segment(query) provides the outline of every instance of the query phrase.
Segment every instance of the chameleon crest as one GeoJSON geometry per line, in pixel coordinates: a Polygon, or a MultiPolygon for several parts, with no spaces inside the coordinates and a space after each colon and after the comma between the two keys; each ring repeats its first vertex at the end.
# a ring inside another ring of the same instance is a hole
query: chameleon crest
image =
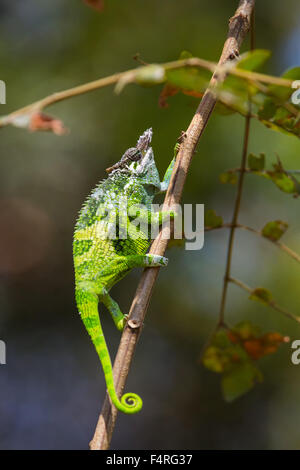
{"type": "Polygon", "coordinates": [[[75,228],[73,245],[76,303],[83,322],[95,347],[101,362],[109,395],[116,408],[126,413],[137,413],[142,407],[142,399],[134,393],[126,393],[119,400],[114,385],[111,361],[103,333],[98,312],[98,304],[102,302],[110,313],[116,326],[121,331],[124,327],[127,316],[122,313],[117,303],[109,294],[110,288],[135,267],[154,267],[167,265],[168,259],[158,255],[146,254],[151,242],[148,227],[149,222],[160,224],[174,215],[173,211],[153,212],[151,206],[154,196],[158,193],[167,190],[174,163],[173,158],[161,183],[151,147],[152,129],[148,129],[140,136],[135,147],[129,148],[115,165],[107,169],[108,177],[97,185],[82,207],[75,228]],[[132,227],[131,209],[139,205],[139,219],[145,222],[146,229],[142,227],[139,234],[136,238],[136,226],[132,227]]]}

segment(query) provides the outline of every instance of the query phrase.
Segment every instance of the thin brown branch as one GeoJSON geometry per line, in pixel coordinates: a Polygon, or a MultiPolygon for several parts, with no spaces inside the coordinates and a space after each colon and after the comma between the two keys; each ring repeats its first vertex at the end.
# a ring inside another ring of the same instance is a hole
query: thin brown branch
{"type": "MultiPolygon", "coordinates": [[[[238,228],[249,231],[271,242],[272,243],[291,257],[296,261],[300,263],[300,255],[283,243],[264,236],[261,231],[255,229],[251,227],[241,224],[236,224],[234,228],[238,228]]],[[[214,227],[205,227],[204,231],[211,231],[220,229],[225,228],[232,228],[233,226],[232,224],[228,223],[220,226],[214,227]]]]}
{"type": "Polygon", "coordinates": [[[213,73],[216,71],[225,78],[226,74],[232,74],[256,84],[261,83],[266,83],[272,85],[277,85],[291,88],[293,81],[288,79],[262,74],[233,67],[229,67],[223,64],[223,67],[216,63],[195,57],[187,59],[158,64],[151,64],[115,74],[64,90],[54,93],[17,110],[7,115],[0,117],[0,127],[11,124],[14,119],[20,116],[26,115],[36,111],[40,111],[53,104],[111,85],[117,85],[123,82],[123,84],[135,83],[138,76],[142,73],[143,69],[152,65],[156,65],[161,67],[166,71],[179,68],[188,67],[197,67],[207,69],[213,73]]]}
{"type": "MultiPolygon", "coordinates": [[[[247,163],[248,146],[249,140],[251,116],[251,103],[249,98],[248,109],[248,113],[245,119],[245,126],[242,152],[241,165],[239,174],[238,185],[234,207],[230,231],[227,251],[225,272],[223,282],[223,286],[220,305],[219,314],[218,326],[223,326],[225,322],[224,318],[227,294],[228,290],[228,284],[230,276],[232,260],[234,241],[235,233],[241,202],[243,186],[247,163]]],[[[251,30],[250,40],[251,50],[253,50],[255,41],[254,34],[254,9],[250,18],[251,30]]]]}
{"type": "MultiPolygon", "coordinates": [[[[290,319],[299,323],[300,323],[300,317],[298,317],[288,311],[284,309],[275,302],[272,300],[268,301],[264,301],[263,303],[269,306],[280,313],[281,313],[290,319]]],[[[256,289],[253,289],[247,285],[243,282],[235,278],[231,277],[227,280],[232,283],[233,283],[249,293],[250,295],[254,293],[256,289]]]]}
{"type": "Polygon", "coordinates": [[[245,119],[245,126],[243,147],[241,165],[239,176],[238,186],[234,208],[234,211],[231,224],[227,253],[225,272],[219,313],[219,318],[218,325],[221,326],[224,324],[224,317],[227,294],[231,268],[234,240],[235,233],[241,202],[242,193],[245,173],[247,158],[249,137],[250,127],[250,123],[251,117],[247,116],[245,119]]]}
{"type": "Polygon", "coordinates": [[[256,230],[251,227],[245,225],[239,224],[237,224],[237,228],[240,228],[251,232],[268,240],[278,247],[280,249],[286,253],[295,260],[300,263],[300,255],[293,251],[293,250],[283,243],[279,241],[273,240],[270,238],[264,236],[261,231],[256,230]]]}
{"type": "MultiPolygon", "coordinates": [[[[178,153],[171,179],[164,203],[164,209],[170,208],[175,203],[179,203],[181,198],[188,171],[199,139],[205,128],[216,103],[216,96],[213,91],[213,87],[223,79],[220,74],[214,74],[212,78],[208,89],[205,93],[188,128],[178,153]]],[[[129,320],[124,330],[114,365],[114,380],[118,395],[122,393],[132,360],[135,348],[158,274],[160,268],[148,268],[143,273],[132,304],[129,315],[129,320]]],[[[241,44],[249,29],[251,15],[256,0],[240,0],[238,9],[229,22],[229,32],[219,62],[218,67],[226,64],[235,57],[240,48],[241,44]]],[[[117,409],[112,406],[108,394],[106,398],[98,422],[93,439],[89,445],[92,450],[103,450],[109,448],[117,416],[117,409]]],[[[164,255],[168,244],[167,235],[168,228],[164,227],[152,244],[150,252],[155,254],[164,255]]]]}
{"type": "MultiPolygon", "coordinates": [[[[7,115],[0,117],[0,127],[12,124],[16,118],[29,115],[34,112],[41,111],[47,107],[56,103],[111,85],[117,85],[121,89],[126,84],[135,83],[146,67],[156,65],[166,71],[184,67],[196,67],[203,68],[224,78],[228,73],[237,76],[255,84],[260,89],[263,83],[274,85],[282,86],[290,88],[292,86],[293,80],[259,73],[245,70],[234,67],[229,61],[216,64],[216,63],[199,58],[194,57],[189,59],[180,60],[159,64],[151,64],[111,75],[107,77],[102,78],[58,92],[54,93],[26,106],[16,110],[7,115]]],[[[281,105],[286,107],[292,114],[299,116],[299,111],[289,103],[286,103],[281,105]]]]}
{"type": "Polygon", "coordinates": [[[287,246],[281,242],[277,241],[271,241],[282,250],[285,252],[294,259],[298,262],[300,262],[300,256],[295,252],[287,246]]]}
{"type": "MultiPolygon", "coordinates": [[[[269,172],[266,170],[254,170],[250,168],[246,168],[243,170],[239,167],[235,167],[237,168],[231,168],[226,171],[229,173],[233,173],[243,171],[246,173],[255,174],[269,175],[269,172]]],[[[285,173],[289,175],[300,174],[300,170],[298,169],[294,169],[296,170],[290,169],[292,170],[284,170],[285,173]]]]}

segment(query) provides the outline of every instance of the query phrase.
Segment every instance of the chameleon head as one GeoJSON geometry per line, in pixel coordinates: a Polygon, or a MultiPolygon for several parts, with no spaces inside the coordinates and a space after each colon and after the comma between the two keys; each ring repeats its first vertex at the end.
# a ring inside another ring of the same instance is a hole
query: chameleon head
{"type": "Polygon", "coordinates": [[[160,189],[160,179],[158,171],[156,165],[155,161],[152,147],[150,145],[153,133],[151,128],[145,131],[139,138],[137,142],[136,148],[140,155],[140,158],[135,161],[131,162],[128,166],[129,171],[131,172],[133,176],[138,177],[141,182],[146,185],[150,185],[160,189]]]}
{"type": "Polygon", "coordinates": [[[152,128],[149,128],[140,136],[137,142],[136,148],[143,154],[145,154],[149,147],[151,142],[153,133],[152,128]]]}
{"type": "Polygon", "coordinates": [[[152,147],[150,147],[153,133],[152,128],[149,128],[140,136],[135,147],[129,148],[123,155],[120,161],[116,163],[113,167],[107,169],[106,171],[110,173],[111,172],[119,169],[126,170],[133,176],[138,178],[142,184],[150,185],[160,189],[160,180],[158,171],[155,162],[152,147]]]}

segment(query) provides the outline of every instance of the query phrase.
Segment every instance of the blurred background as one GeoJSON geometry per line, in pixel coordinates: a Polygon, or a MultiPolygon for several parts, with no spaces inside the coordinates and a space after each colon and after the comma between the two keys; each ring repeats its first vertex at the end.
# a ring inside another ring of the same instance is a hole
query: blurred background
{"type": "MultiPolygon", "coordinates": [[[[47,112],[62,119],[71,132],[63,136],[8,127],[1,129],[0,158],[0,338],[7,344],[7,364],[0,367],[0,449],[87,449],[95,427],[105,392],[105,385],[98,358],[77,312],[74,300],[72,237],[75,220],[83,201],[105,172],[147,127],[153,126],[153,146],[161,175],[172,157],[174,144],[181,130],[186,128],[198,103],[195,98],[179,95],[170,99],[168,109],[159,109],[158,100],[161,87],[146,88],[130,85],[118,96],[106,88],[52,106],[47,112]]],[[[292,365],[290,345],[283,345],[276,354],[262,359],[259,365],[265,377],[264,382],[232,404],[225,403],[221,395],[219,376],[203,368],[198,362],[201,349],[216,324],[224,272],[228,233],[225,229],[205,234],[205,248],[196,252],[173,247],[168,251],[169,267],[160,272],[126,388],[141,395],[144,401],[143,412],[134,416],[119,415],[112,443],[112,449],[300,449],[299,416],[300,366],[292,365]]],[[[105,0],[104,12],[98,13],[81,1],[53,0],[49,2],[1,0],[0,37],[1,78],[7,84],[7,105],[0,105],[2,115],[51,93],[137,66],[133,58],[138,52],[146,62],[163,62],[176,59],[184,48],[205,59],[218,60],[227,32],[227,24],[237,5],[237,0],[189,0],[185,2],[170,0],[105,0]]],[[[224,117],[214,113],[201,140],[187,180],[183,203],[204,203],[207,209],[214,209],[228,221],[231,217],[236,187],[219,183],[218,176],[224,169],[240,166],[244,119],[237,115],[224,117]]],[[[253,287],[263,286],[271,290],[277,302],[296,314],[300,314],[300,266],[270,243],[250,233],[237,232],[231,273],[253,287]]],[[[259,48],[271,49],[273,54],[264,71],[275,75],[300,63],[300,6],[298,1],[265,0],[256,6],[256,43],[259,48]]],[[[300,254],[299,201],[280,191],[270,182],[250,174],[246,179],[239,221],[259,229],[269,220],[282,219],[291,225],[283,241],[300,254]]],[[[247,294],[234,285],[229,287],[226,317],[230,325],[247,319],[259,325],[263,331],[276,331],[300,340],[300,326],[265,306],[248,300],[247,294]]],[[[270,130],[253,121],[250,143],[250,152],[266,152],[269,166],[278,154],[287,169],[300,168],[300,141],[270,130]]],[[[124,312],[128,312],[141,272],[136,270],[113,289],[112,294],[124,312]]],[[[101,313],[110,351],[114,356],[120,337],[103,306],[101,313]]],[[[250,48],[246,39],[243,50],[250,48]]]]}

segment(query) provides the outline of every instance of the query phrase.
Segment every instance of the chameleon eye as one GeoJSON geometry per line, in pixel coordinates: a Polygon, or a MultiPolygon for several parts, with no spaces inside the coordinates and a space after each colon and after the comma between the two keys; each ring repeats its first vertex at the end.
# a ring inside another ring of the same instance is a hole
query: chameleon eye
{"type": "Polygon", "coordinates": [[[133,161],[137,161],[141,159],[142,157],[142,153],[137,149],[133,149],[128,156],[128,160],[129,159],[133,161]]]}

